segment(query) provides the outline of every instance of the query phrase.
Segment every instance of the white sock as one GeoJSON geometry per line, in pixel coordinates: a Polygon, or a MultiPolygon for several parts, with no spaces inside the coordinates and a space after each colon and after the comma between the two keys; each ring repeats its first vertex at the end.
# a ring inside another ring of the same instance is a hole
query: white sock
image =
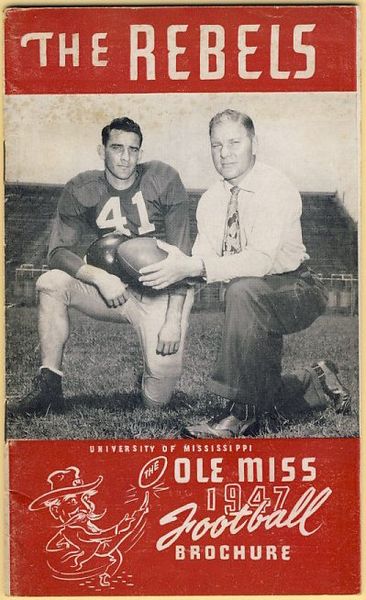
{"type": "Polygon", "coordinates": [[[49,370],[62,377],[63,377],[63,372],[52,367],[46,365],[42,365],[40,368],[40,372],[43,369],[47,368],[49,370]]]}

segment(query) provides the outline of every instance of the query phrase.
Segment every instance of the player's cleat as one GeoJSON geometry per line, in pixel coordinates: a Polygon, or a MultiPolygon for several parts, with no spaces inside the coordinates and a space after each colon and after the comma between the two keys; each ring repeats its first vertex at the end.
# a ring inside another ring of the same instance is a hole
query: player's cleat
{"type": "Polygon", "coordinates": [[[30,415],[34,414],[39,415],[44,415],[50,412],[55,413],[61,413],[65,411],[65,402],[62,390],[61,376],[46,368],[41,368],[39,374],[34,378],[32,388],[28,394],[18,401],[8,406],[9,413],[15,415],[26,414],[30,415]]]}
{"type": "Polygon", "coordinates": [[[311,366],[314,371],[315,371],[324,391],[334,403],[335,411],[341,414],[349,414],[351,411],[351,398],[350,393],[341,382],[338,377],[338,369],[334,362],[328,360],[320,361],[311,366]]]}
{"type": "Polygon", "coordinates": [[[218,422],[212,421],[203,421],[196,424],[188,425],[182,429],[181,434],[183,438],[193,438],[197,439],[214,438],[232,438],[244,436],[253,436],[257,434],[259,426],[257,417],[250,418],[244,421],[238,421],[233,415],[229,415],[218,422]]]}

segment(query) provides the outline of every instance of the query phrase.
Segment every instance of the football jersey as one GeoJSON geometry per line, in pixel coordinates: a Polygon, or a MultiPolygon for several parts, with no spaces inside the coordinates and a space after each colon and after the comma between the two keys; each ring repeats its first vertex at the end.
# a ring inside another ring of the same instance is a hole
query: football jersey
{"type": "Polygon", "coordinates": [[[115,190],[108,181],[104,171],[89,171],[81,173],[67,183],[60,197],[56,216],[52,230],[49,248],[49,267],[63,270],[74,276],[83,263],[82,259],[73,252],[86,228],[95,232],[95,237],[100,237],[108,233],[117,231],[129,238],[140,236],[156,237],[178,247],[186,254],[190,254],[191,246],[189,227],[189,206],[187,193],[176,170],[166,164],[159,161],[137,164],[135,182],[126,190],[115,190]]]}

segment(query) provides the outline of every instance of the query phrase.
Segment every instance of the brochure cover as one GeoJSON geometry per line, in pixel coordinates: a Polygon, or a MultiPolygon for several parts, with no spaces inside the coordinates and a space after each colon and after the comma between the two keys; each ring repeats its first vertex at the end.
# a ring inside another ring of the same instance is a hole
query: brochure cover
{"type": "Polygon", "coordinates": [[[358,319],[359,98],[358,7],[349,5],[42,7],[8,8],[5,14],[5,77],[6,393],[6,418],[8,489],[8,594],[12,596],[82,596],[359,594],[360,590],[358,319]]]}

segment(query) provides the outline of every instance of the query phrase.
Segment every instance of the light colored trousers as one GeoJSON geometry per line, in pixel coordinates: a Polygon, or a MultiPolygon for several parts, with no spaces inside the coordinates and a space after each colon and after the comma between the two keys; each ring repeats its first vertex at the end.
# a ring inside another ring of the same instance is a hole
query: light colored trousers
{"type": "Polygon", "coordinates": [[[142,393],[144,402],[149,406],[156,407],[162,406],[168,403],[171,397],[182,370],[184,343],[187,330],[190,311],[193,303],[193,289],[188,289],[183,308],[181,327],[182,331],[180,346],[177,353],[165,356],[156,353],[159,332],[165,320],[168,301],[168,294],[150,295],[132,290],[130,298],[121,306],[114,308],[109,308],[95,286],[81,282],[60,270],[51,270],[41,275],[37,282],[37,291],[41,294],[46,294],[65,305],[66,309],[73,308],[97,320],[119,323],[128,322],[133,326],[138,336],[142,353],[144,365],[142,384],[142,393]]]}

